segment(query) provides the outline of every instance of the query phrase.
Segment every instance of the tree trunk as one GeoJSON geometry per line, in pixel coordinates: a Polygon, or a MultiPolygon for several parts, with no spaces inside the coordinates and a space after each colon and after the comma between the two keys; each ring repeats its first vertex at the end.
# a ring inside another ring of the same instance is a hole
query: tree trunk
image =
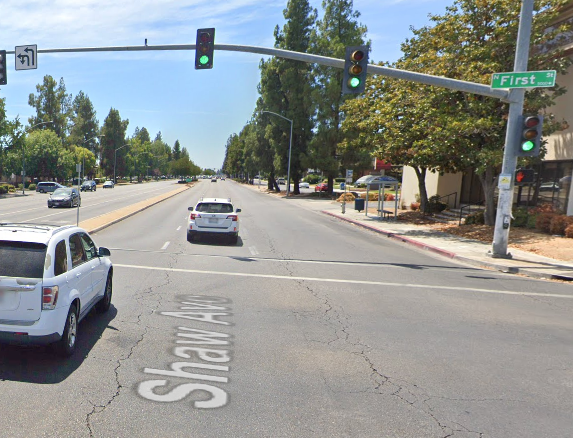
{"type": "Polygon", "coordinates": [[[425,212],[428,204],[428,200],[427,191],[425,184],[425,179],[427,171],[427,168],[421,167],[414,167],[414,169],[418,179],[418,183],[420,202],[420,211],[425,212]]]}
{"type": "Polygon", "coordinates": [[[481,184],[483,189],[485,198],[485,202],[484,223],[491,226],[495,225],[496,211],[495,199],[494,197],[495,189],[499,177],[495,175],[494,167],[488,166],[484,173],[478,175],[481,184]]]}

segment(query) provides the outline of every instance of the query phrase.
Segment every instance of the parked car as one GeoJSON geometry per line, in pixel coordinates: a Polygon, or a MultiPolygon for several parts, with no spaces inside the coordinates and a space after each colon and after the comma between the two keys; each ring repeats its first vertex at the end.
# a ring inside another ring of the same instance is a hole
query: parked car
{"type": "Polygon", "coordinates": [[[280,185],[286,185],[286,179],[284,178],[280,178],[277,180],[277,184],[280,185]]]}
{"type": "Polygon", "coordinates": [[[299,184],[299,188],[310,188],[310,186],[308,182],[300,182],[299,184]]]}
{"type": "Polygon", "coordinates": [[[104,182],[102,186],[102,189],[109,188],[114,188],[114,182],[110,180],[108,180],[104,182]]]}
{"type": "Polygon", "coordinates": [[[68,187],[63,187],[55,190],[51,195],[47,202],[48,208],[57,207],[64,207],[66,206],[71,208],[75,206],[81,206],[81,198],[80,194],[76,188],[68,187]]]}
{"type": "Polygon", "coordinates": [[[540,192],[547,192],[545,191],[553,192],[557,192],[560,190],[559,183],[555,182],[546,182],[540,184],[539,189],[540,192]]]}
{"type": "Polygon", "coordinates": [[[193,207],[189,207],[190,215],[188,220],[187,239],[190,243],[200,236],[228,236],[231,240],[233,244],[237,244],[239,231],[239,218],[237,214],[242,209],[235,209],[230,199],[212,198],[204,198],[193,207]]]}
{"type": "Polygon", "coordinates": [[[57,189],[59,188],[63,188],[64,186],[58,183],[54,182],[38,182],[36,186],[36,192],[42,193],[46,193],[53,192],[57,189]]]}
{"type": "Polygon", "coordinates": [[[63,356],[72,356],[76,346],[78,333],[78,323],[94,308],[101,313],[108,311],[111,303],[113,270],[109,250],[103,247],[98,248],[85,230],[75,226],[61,226],[0,223],[0,291],[2,298],[0,305],[0,342],[18,344],[53,344],[57,353],[63,356]]]}
{"type": "Polygon", "coordinates": [[[83,191],[96,191],[96,182],[92,180],[85,180],[80,187],[80,190],[83,191]]]}
{"type": "Polygon", "coordinates": [[[328,184],[326,183],[320,183],[315,186],[315,192],[328,192],[328,184]]]}
{"type": "Polygon", "coordinates": [[[368,186],[377,188],[381,185],[384,185],[386,187],[394,186],[393,185],[399,181],[395,178],[390,176],[377,176],[371,179],[366,183],[368,186]]]}
{"type": "Polygon", "coordinates": [[[356,180],[354,184],[355,187],[365,187],[368,182],[376,177],[375,175],[365,175],[356,180]]]}
{"type": "Polygon", "coordinates": [[[216,177],[212,177],[211,180],[211,182],[217,182],[217,178],[216,177]]]}

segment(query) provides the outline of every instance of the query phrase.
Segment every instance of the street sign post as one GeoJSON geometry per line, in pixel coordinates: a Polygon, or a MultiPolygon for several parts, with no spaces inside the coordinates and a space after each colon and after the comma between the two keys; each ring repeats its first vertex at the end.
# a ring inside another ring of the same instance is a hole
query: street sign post
{"type": "Polygon", "coordinates": [[[551,70],[549,71],[514,72],[496,73],[492,75],[491,89],[529,88],[546,87],[552,87],[555,85],[556,75],[556,70],[551,70]]]}
{"type": "Polygon", "coordinates": [[[37,69],[37,45],[27,45],[23,46],[15,46],[15,70],[20,70],[37,69]]]}

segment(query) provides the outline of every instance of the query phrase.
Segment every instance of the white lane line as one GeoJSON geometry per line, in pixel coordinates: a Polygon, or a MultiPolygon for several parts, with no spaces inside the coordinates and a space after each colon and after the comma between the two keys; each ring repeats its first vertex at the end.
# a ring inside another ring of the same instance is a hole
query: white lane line
{"type": "Polygon", "coordinates": [[[182,227],[183,226],[179,226],[176,230],[176,231],[180,231],[180,230],[182,227]]]}
{"type": "Polygon", "coordinates": [[[252,246],[248,248],[252,255],[254,256],[258,254],[259,254],[259,253],[255,246],[252,246]]]}
{"type": "Polygon", "coordinates": [[[161,250],[163,250],[167,249],[168,245],[169,247],[170,242],[168,241],[162,246],[161,250]]]}
{"type": "Polygon", "coordinates": [[[345,279],[339,279],[308,277],[286,276],[229,272],[170,268],[131,265],[117,264],[113,263],[115,267],[119,267],[135,269],[188,273],[196,274],[229,276],[274,279],[281,280],[310,281],[330,283],[359,284],[364,285],[387,286],[404,287],[418,289],[431,289],[449,291],[470,291],[491,294],[507,295],[530,296],[560,298],[573,299],[573,295],[551,294],[511,291],[488,289],[447,286],[420,284],[398,283],[345,279]]]}

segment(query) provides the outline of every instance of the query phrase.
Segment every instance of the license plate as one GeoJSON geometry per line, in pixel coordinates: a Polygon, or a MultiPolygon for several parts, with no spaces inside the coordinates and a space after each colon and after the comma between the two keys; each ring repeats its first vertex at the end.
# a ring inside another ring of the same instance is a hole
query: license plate
{"type": "Polygon", "coordinates": [[[209,218],[209,223],[218,223],[218,219],[216,218],[209,218]]]}

